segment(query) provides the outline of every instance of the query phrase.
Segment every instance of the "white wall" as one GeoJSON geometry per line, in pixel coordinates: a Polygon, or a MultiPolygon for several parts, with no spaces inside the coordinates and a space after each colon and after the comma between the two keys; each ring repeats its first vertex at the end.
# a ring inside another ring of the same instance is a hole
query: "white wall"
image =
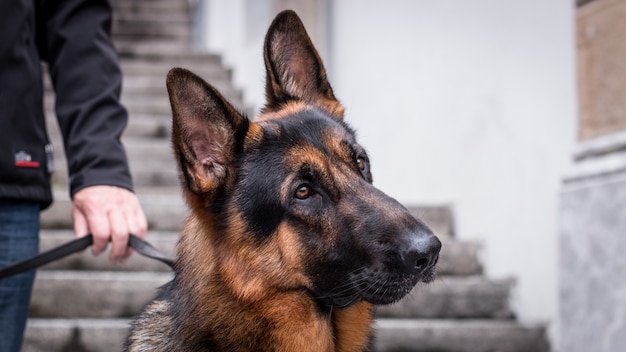
{"type": "Polygon", "coordinates": [[[336,94],[347,107],[348,121],[357,128],[362,144],[369,148],[376,185],[407,204],[452,204],[455,210],[458,236],[463,239],[476,239],[485,242],[484,256],[487,274],[493,277],[515,276],[518,280],[514,306],[522,319],[545,319],[554,322],[557,316],[557,210],[561,176],[568,165],[576,132],[573,0],[504,1],[500,0],[449,0],[427,1],[397,0],[335,0],[333,10],[330,74],[336,94]]]}
{"type": "Polygon", "coordinates": [[[273,12],[272,0],[200,0],[201,17],[204,21],[205,35],[200,41],[202,46],[212,52],[221,54],[224,66],[233,69],[233,79],[236,87],[243,91],[244,104],[258,111],[264,103],[264,81],[265,77],[262,48],[265,33],[275,14],[273,12]]]}
{"type": "MultiPolygon", "coordinates": [[[[568,165],[576,134],[573,0],[436,0],[329,0],[331,18],[326,62],[335,93],[347,108],[347,119],[357,130],[372,159],[375,185],[407,204],[451,204],[455,210],[458,237],[462,238],[484,242],[484,264],[490,277],[515,277],[519,279],[513,305],[521,319],[548,320],[557,324],[557,210],[561,176],[568,165]]],[[[225,63],[235,69],[235,83],[244,90],[246,102],[258,108],[263,103],[263,68],[261,50],[263,37],[273,15],[273,0],[205,0],[208,35],[205,44],[210,50],[223,53],[225,63]]]]}

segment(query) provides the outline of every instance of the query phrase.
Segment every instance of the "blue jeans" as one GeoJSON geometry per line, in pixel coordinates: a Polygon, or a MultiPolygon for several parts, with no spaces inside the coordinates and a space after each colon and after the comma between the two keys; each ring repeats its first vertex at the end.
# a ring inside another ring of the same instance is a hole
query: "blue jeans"
{"type": "MultiPolygon", "coordinates": [[[[39,203],[33,202],[6,200],[0,200],[0,267],[4,267],[34,255],[38,253],[39,237],[39,203]]],[[[33,270],[6,278],[0,279],[0,352],[20,352],[26,322],[28,315],[31,293],[36,272],[33,270]]]]}

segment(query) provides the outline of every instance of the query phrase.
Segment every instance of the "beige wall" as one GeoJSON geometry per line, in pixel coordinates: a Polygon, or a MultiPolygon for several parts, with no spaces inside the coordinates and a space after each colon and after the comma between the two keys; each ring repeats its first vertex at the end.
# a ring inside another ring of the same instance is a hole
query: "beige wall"
{"type": "Polygon", "coordinates": [[[578,62],[579,84],[579,138],[583,140],[613,133],[626,129],[626,2],[621,0],[596,0],[579,7],[577,15],[578,62]]]}

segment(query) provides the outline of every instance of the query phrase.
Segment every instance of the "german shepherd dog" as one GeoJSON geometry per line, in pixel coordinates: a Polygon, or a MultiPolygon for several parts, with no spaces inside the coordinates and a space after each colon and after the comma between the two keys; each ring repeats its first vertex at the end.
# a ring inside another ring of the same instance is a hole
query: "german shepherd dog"
{"type": "Polygon", "coordinates": [[[269,29],[264,44],[266,75],[266,105],[255,123],[236,111],[215,88],[185,69],[175,68],[167,74],[167,86],[173,112],[172,140],[185,198],[190,210],[180,234],[173,280],[161,288],[157,296],[133,323],[125,348],[129,352],[250,351],[364,351],[369,349],[373,306],[393,303],[405,296],[419,282],[431,282],[434,278],[441,242],[424,223],[416,219],[400,204],[373,186],[368,155],[356,141],[354,131],[343,121],[344,109],[335,97],[318,54],[297,15],[292,10],[278,14],[269,29]]]}

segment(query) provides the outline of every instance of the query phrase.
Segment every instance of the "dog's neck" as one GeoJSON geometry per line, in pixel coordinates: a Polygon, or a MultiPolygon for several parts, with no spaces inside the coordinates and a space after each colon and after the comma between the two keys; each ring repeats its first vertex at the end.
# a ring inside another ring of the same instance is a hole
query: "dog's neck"
{"type": "Polygon", "coordinates": [[[327,312],[321,312],[315,300],[303,289],[284,290],[258,281],[254,285],[263,287],[263,295],[249,287],[251,283],[247,283],[246,287],[242,287],[241,282],[226,282],[223,270],[234,270],[221,267],[228,256],[223,254],[223,249],[218,249],[206,233],[207,223],[192,220],[185,225],[179,244],[179,253],[188,255],[179,256],[175,281],[177,285],[187,286],[179,292],[192,292],[190,296],[174,300],[180,313],[174,323],[180,327],[182,331],[197,331],[198,327],[207,332],[205,337],[189,336],[189,340],[197,340],[192,345],[208,344],[221,347],[225,350],[310,351],[318,351],[353,352],[362,351],[367,347],[370,337],[370,326],[372,319],[372,306],[368,303],[362,302],[346,308],[337,309],[327,312]],[[196,253],[201,247],[205,252],[208,247],[214,252],[196,253]],[[235,342],[240,342],[241,346],[231,346],[235,342]],[[225,341],[217,341],[218,335],[225,341]],[[193,273],[186,268],[195,268],[193,273]],[[197,231],[202,227],[206,232],[197,231]],[[189,325],[189,329],[185,328],[185,324],[189,325]]]}

